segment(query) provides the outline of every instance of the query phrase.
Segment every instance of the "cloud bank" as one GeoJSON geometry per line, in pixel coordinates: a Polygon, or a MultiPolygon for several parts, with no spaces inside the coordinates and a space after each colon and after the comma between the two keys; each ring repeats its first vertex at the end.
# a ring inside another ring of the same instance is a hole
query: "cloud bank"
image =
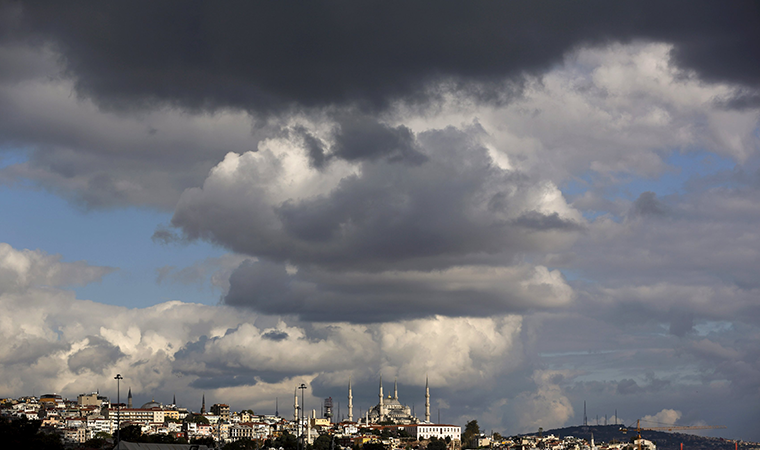
{"type": "Polygon", "coordinates": [[[75,298],[69,286],[108,281],[111,269],[6,244],[0,246],[0,299],[3,305],[0,395],[52,390],[72,395],[109,385],[113,372],[129,374],[136,392],[208,394],[236,406],[272,410],[274,397],[288,398],[295,384],[309,382],[310,402],[343,390],[349,374],[357,381],[357,400],[372,405],[377,376],[397,377],[410,387],[410,403],[417,402],[424,372],[429,374],[446,422],[463,423],[477,417],[485,427],[515,432],[576,422],[581,402],[588,401],[594,415],[620,410],[624,423],[645,415],[684,423],[733,421],[738,436],[758,439],[758,253],[759,81],[757,7],[756,2],[594,2],[587,4],[516,2],[461,7],[457,2],[300,5],[242,3],[233,8],[205,4],[9,2],[0,4],[0,181],[4,190],[46,189],[85,211],[150,208],[174,216],[157,227],[152,241],[167,248],[203,240],[231,251],[229,255],[147,268],[152,283],[213,285],[224,293],[215,306],[170,302],[138,310],[75,298]]]}

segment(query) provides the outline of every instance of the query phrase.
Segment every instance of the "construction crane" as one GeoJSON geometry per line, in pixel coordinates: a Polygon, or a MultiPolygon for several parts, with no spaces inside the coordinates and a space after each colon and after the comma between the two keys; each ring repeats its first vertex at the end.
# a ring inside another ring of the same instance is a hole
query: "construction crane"
{"type": "MultiPolygon", "coordinates": [[[[696,426],[685,426],[671,425],[651,427],[640,427],[640,420],[637,420],[637,424],[636,429],[640,435],[640,430],[664,431],[685,430],[693,430],[716,429],[723,429],[728,428],[725,426],[698,425],[696,426]]],[[[626,427],[621,427],[620,429],[624,434],[628,431],[626,427]]]]}
{"type": "MultiPolygon", "coordinates": [[[[642,450],[642,443],[641,430],[663,431],[684,430],[718,429],[724,429],[728,427],[724,426],[710,426],[706,425],[696,426],[678,426],[674,425],[654,427],[640,427],[640,420],[641,419],[637,420],[636,430],[638,437],[638,450],[642,450]]],[[[621,427],[620,430],[624,433],[628,432],[626,427],[621,427]]]]}
{"type": "Polygon", "coordinates": [[[724,426],[714,426],[705,425],[701,426],[673,426],[651,427],[644,427],[640,429],[647,430],[667,431],[680,430],[693,430],[716,429],[724,429],[728,427],[724,426]]]}

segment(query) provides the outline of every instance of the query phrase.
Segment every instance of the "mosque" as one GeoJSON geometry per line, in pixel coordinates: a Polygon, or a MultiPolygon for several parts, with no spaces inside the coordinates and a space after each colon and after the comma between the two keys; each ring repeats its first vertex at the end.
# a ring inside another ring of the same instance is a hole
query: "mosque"
{"type": "MultiPolygon", "coordinates": [[[[379,387],[379,403],[366,412],[363,423],[368,424],[375,424],[391,422],[395,424],[417,424],[421,422],[417,417],[413,415],[410,407],[401,403],[398,397],[397,381],[394,381],[394,393],[386,398],[383,393],[382,377],[381,375],[379,387]]],[[[421,423],[430,423],[430,395],[428,379],[426,377],[425,410],[425,421],[421,423]]],[[[348,421],[353,422],[353,398],[351,384],[349,379],[348,392],[348,421]]],[[[361,417],[359,422],[362,422],[361,417]]]]}

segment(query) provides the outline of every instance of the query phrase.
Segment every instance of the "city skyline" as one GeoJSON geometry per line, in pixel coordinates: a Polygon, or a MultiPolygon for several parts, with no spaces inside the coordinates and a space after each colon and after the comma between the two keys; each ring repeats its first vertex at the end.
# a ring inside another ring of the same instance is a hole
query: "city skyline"
{"type": "Polygon", "coordinates": [[[56,392],[70,397],[97,389],[115,399],[117,372],[140,403],[174,395],[188,407],[203,395],[213,403],[273,412],[278,397],[281,416],[294,388],[304,382],[307,407],[331,396],[345,406],[347,380],[353,383],[354,415],[376,404],[376,379],[398,380],[400,397],[420,415],[425,377],[430,377],[431,416],[459,426],[476,418],[483,429],[513,434],[582,423],[586,401],[590,418],[618,411],[625,425],[642,418],[683,425],[728,425],[704,435],[760,441],[760,136],[760,4],[749,1],[455,3],[329,2],[295,6],[282,2],[205,3],[0,1],[0,340],[0,398],[56,392]]]}

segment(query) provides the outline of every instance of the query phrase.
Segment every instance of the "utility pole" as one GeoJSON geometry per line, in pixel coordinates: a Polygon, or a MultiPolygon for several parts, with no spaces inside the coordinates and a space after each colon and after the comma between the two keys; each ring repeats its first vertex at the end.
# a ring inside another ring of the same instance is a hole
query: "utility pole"
{"type": "Polygon", "coordinates": [[[120,386],[120,380],[124,378],[119,374],[118,374],[113,378],[117,380],[117,449],[121,449],[120,442],[120,386]]]}

